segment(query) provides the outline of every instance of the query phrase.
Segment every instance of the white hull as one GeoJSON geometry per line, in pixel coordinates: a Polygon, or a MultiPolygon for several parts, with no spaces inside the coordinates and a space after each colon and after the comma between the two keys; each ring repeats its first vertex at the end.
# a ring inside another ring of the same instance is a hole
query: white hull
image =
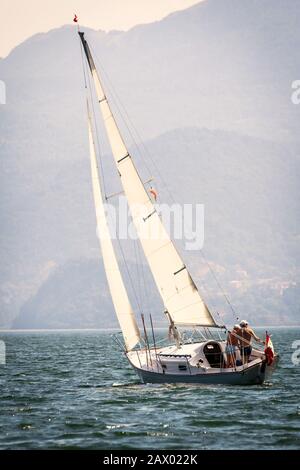
{"type": "Polygon", "coordinates": [[[199,343],[181,345],[179,349],[175,346],[147,350],[147,349],[132,351],[126,354],[131,365],[143,383],[176,383],[199,384],[256,385],[261,384],[267,379],[274,369],[274,363],[272,367],[267,366],[264,352],[254,349],[250,358],[249,363],[231,368],[226,368],[225,341],[204,341],[199,343]],[[214,344],[220,348],[219,360],[220,364],[215,360],[217,356],[211,359],[207,353],[205,355],[205,347],[214,344]],[[212,366],[209,361],[214,364],[212,366]]]}

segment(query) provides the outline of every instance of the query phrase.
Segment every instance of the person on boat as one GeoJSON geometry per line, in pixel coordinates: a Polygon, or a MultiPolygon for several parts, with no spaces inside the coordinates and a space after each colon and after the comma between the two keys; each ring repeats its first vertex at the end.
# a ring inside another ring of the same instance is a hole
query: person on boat
{"type": "Polygon", "coordinates": [[[174,339],[177,345],[181,344],[180,340],[181,340],[180,334],[177,328],[172,321],[170,325],[169,324],[168,336],[170,340],[174,339]]]}
{"type": "Polygon", "coordinates": [[[264,343],[264,341],[259,338],[254,332],[252,328],[249,327],[249,323],[245,320],[240,321],[240,330],[239,334],[240,340],[240,349],[243,363],[246,364],[248,363],[251,355],[252,349],[252,344],[251,346],[252,337],[256,341],[260,343],[264,343]]]}
{"type": "Polygon", "coordinates": [[[236,363],[236,352],[239,346],[239,339],[240,327],[237,323],[233,328],[233,331],[228,331],[226,347],[225,351],[226,353],[226,357],[227,359],[226,364],[228,368],[233,367],[235,367],[236,363]]]}

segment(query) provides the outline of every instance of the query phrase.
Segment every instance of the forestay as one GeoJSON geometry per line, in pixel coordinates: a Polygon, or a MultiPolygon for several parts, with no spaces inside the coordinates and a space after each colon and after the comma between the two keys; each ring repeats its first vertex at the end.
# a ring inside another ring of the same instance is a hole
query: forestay
{"type": "Polygon", "coordinates": [[[116,313],[123,335],[126,347],[129,352],[140,340],[140,335],[132,307],[129,300],[119,267],[112,242],[106,217],[101,191],[101,187],[93,137],[90,115],[88,122],[90,152],[92,181],[93,191],[96,213],[97,227],[97,231],[100,242],[104,266],[107,279],[113,303],[116,313]]]}
{"type": "Polygon", "coordinates": [[[145,255],[166,310],[174,323],[180,325],[190,325],[215,326],[216,324],[206,305],[201,297],[197,288],[181,258],[162,223],[160,218],[141,180],[121,135],[106,97],[88,45],[84,37],[84,33],[79,33],[95,85],[96,91],[107,133],[111,146],[113,155],[118,169],[125,194],[127,198],[133,220],[145,255]]]}

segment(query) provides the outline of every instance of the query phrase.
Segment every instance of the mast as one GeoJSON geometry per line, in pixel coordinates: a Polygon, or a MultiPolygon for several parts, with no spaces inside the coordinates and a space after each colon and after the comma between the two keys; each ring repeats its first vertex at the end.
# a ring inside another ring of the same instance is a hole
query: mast
{"type": "Polygon", "coordinates": [[[97,224],[98,234],[100,242],[104,266],[107,279],[113,303],[116,313],[123,335],[127,352],[130,350],[140,341],[140,333],[136,321],[132,307],[130,303],[122,277],[116,257],[114,248],[112,242],[107,221],[102,197],[100,180],[93,136],[90,112],[88,106],[88,127],[90,154],[91,172],[97,224]]]}
{"type": "Polygon", "coordinates": [[[148,193],[145,188],[118,128],[107,99],[88,44],[84,37],[84,32],[79,32],[85,54],[94,83],[102,115],[114,158],[128,202],[134,224],[146,258],[165,307],[165,311],[172,327],[176,325],[197,326],[217,326],[215,321],[200,294],[187,268],[164,227],[148,193]]]}

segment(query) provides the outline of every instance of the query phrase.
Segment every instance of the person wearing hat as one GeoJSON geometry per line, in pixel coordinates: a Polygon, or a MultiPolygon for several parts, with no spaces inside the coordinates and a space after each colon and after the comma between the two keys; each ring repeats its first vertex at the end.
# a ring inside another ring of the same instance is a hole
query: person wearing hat
{"type": "Polygon", "coordinates": [[[252,349],[251,342],[253,337],[257,342],[264,343],[258,336],[256,336],[252,328],[250,328],[248,323],[245,319],[240,322],[240,335],[239,333],[240,339],[240,348],[242,359],[244,364],[249,362],[250,357],[251,355],[252,349]]]}
{"type": "Polygon", "coordinates": [[[228,368],[233,367],[235,367],[236,363],[236,353],[237,349],[239,346],[239,337],[240,327],[237,323],[233,328],[233,331],[228,331],[226,347],[225,350],[227,359],[226,364],[228,368]]]}

